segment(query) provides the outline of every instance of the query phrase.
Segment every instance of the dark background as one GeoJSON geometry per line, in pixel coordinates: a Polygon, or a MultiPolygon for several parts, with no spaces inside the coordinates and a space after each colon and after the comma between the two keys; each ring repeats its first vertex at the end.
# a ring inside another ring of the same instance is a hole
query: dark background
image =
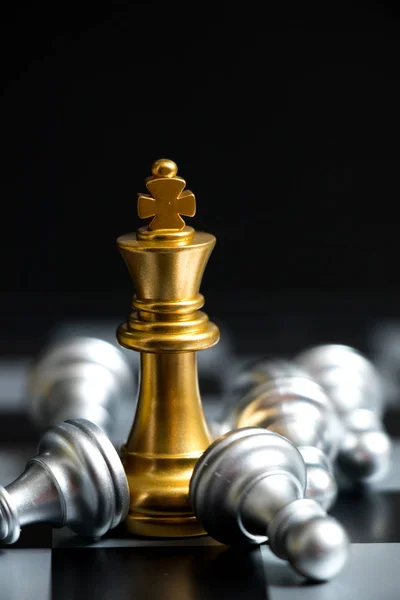
{"type": "Polygon", "coordinates": [[[400,15],[394,2],[255,3],[195,2],[112,2],[75,8],[65,2],[8,7],[0,19],[0,36],[2,92],[0,105],[2,264],[0,307],[2,336],[11,344],[17,331],[40,329],[44,321],[73,316],[127,315],[132,291],[130,279],[114,243],[117,236],[140,226],[136,213],[136,192],[145,190],[144,181],[155,158],[171,157],[197,197],[197,215],[189,224],[217,235],[218,242],[205,273],[202,289],[208,314],[223,317],[317,315],[352,318],[400,313],[399,239],[400,83],[400,15]]]}

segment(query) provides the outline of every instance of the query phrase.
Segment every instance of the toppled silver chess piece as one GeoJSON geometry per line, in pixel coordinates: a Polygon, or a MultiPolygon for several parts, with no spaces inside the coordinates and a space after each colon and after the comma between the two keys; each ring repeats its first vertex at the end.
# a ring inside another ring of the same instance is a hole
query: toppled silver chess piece
{"type": "Polygon", "coordinates": [[[129,507],[129,489],[123,466],[116,450],[103,431],[94,424],[82,419],[78,419],[58,424],[47,431],[40,440],[38,454],[28,461],[25,471],[12,483],[5,488],[0,485],[0,541],[10,545],[18,540],[21,527],[35,523],[47,523],[57,528],[67,526],[81,536],[99,537],[118,525],[127,515],[129,507]]]}
{"type": "Polygon", "coordinates": [[[286,438],[276,433],[260,428],[245,428],[231,431],[214,442],[197,462],[190,482],[190,497],[194,512],[206,531],[218,541],[230,545],[242,543],[257,544],[268,541],[273,552],[279,557],[288,561],[297,572],[312,580],[325,581],[335,576],[343,567],[347,559],[349,548],[349,542],[346,532],[338,521],[327,514],[318,503],[305,497],[307,473],[303,459],[297,448],[286,438]]]}
{"type": "Polygon", "coordinates": [[[337,486],[333,466],[340,437],[340,425],[330,399],[320,386],[305,372],[295,364],[288,361],[273,359],[258,361],[238,374],[227,396],[227,405],[224,409],[218,428],[211,429],[221,435],[230,430],[249,426],[262,427],[280,434],[292,442],[300,451],[307,467],[307,487],[306,496],[316,501],[326,510],[332,507],[337,495],[337,486]]]}
{"type": "Polygon", "coordinates": [[[356,483],[367,483],[376,481],[385,475],[390,464],[391,446],[390,438],[384,430],[382,422],[382,415],[384,408],[384,393],[379,373],[371,362],[355,349],[347,346],[331,344],[313,347],[299,354],[295,360],[303,368],[323,387],[331,399],[343,426],[343,433],[337,457],[337,464],[340,470],[347,479],[356,483]]]}
{"type": "MultiPolygon", "coordinates": [[[[60,338],[45,348],[31,369],[27,391],[30,414],[36,425],[42,430],[51,425],[70,419],[81,418],[89,420],[99,426],[112,438],[121,437],[119,417],[125,403],[133,404],[137,385],[132,368],[122,351],[112,344],[96,337],[76,337],[60,338]]],[[[129,413],[132,413],[132,406],[129,406],[129,413]]]]}

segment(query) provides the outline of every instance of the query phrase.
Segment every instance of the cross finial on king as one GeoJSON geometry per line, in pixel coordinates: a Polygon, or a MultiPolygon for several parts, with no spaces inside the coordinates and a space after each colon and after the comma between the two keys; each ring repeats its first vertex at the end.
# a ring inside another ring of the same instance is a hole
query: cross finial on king
{"type": "Polygon", "coordinates": [[[172,160],[166,159],[159,159],[152,164],[152,172],[153,176],[147,179],[146,186],[151,194],[138,194],[138,217],[143,218],[154,217],[149,224],[149,230],[169,229],[176,230],[182,230],[185,226],[185,222],[180,215],[194,217],[196,210],[196,203],[194,194],[188,190],[184,190],[186,183],[184,179],[176,176],[178,171],[177,166],[172,160]]]}

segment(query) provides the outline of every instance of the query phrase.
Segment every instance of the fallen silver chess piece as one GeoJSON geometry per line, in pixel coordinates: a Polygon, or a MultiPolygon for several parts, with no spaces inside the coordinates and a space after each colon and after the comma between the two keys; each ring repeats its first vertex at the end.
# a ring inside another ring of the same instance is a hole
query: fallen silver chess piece
{"type": "Polygon", "coordinates": [[[129,431],[123,431],[124,424],[119,417],[124,417],[124,407],[128,404],[130,420],[137,387],[137,376],[124,354],[114,345],[104,340],[94,337],[74,337],[59,339],[46,347],[31,368],[27,388],[27,399],[29,412],[33,421],[40,430],[69,419],[84,418],[101,427],[113,440],[122,441],[129,431]]]}
{"type": "Polygon", "coordinates": [[[209,535],[222,543],[230,545],[243,544],[258,544],[268,541],[271,549],[278,557],[288,561],[297,572],[312,580],[325,581],[335,576],[342,568],[346,562],[349,550],[349,539],[341,524],[326,513],[318,503],[305,497],[307,474],[306,466],[298,449],[286,438],[276,433],[260,428],[243,428],[229,432],[213,443],[197,462],[190,482],[190,497],[195,514],[209,535]]]}
{"type": "Polygon", "coordinates": [[[341,473],[352,483],[369,483],[381,479],[387,472],[390,463],[391,449],[391,440],[383,428],[382,415],[384,408],[384,390],[379,372],[369,360],[355,349],[345,345],[323,345],[304,350],[294,360],[313,377],[324,389],[331,400],[342,424],[343,432],[337,457],[337,464],[341,473]]]}
{"type": "Polygon", "coordinates": [[[47,431],[40,440],[38,454],[28,461],[25,471],[12,483],[6,487],[0,486],[0,540],[7,544],[13,544],[19,539],[21,527],[35,523],[47,523],[57,528],[67,526],[80,536],[100,537],[123,521],[127,515],[129,507],[129,490],[123,466],[116,450],[103,431],[94,424],[82,419],[78,419],[58,424],[47,431]]]}
{"type": "Polygon", "coordinates": [[[238,373],[227,393],[226,404],[217,427],[213,426],[212,431],[219,436],[231,430],[244,427],[261,427],[283,435],[296,446],[302,455],[307,468],[307,484],[306,497],[316,500],[326,510],[332,507],[337,495],[337,485],[334,473],[333,464],[338,448],[340,436],[340,425],[331,401],[320,385],[311,379],[309,375],[295,364],[287,360],[260,360],[251,366],[238,373]]]}

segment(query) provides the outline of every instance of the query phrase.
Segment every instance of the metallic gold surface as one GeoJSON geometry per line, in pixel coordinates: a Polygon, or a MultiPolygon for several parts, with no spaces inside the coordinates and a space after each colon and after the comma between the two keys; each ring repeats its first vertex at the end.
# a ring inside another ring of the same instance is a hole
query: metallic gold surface
{"type": "Polygon", "coordinates": [[[193,217],[196,211],[195,195],[189,190],[184,191],[186,184],[185,180],[176,176],[177,172],[177,165],[172,161],[168,159],[160,159],[153,164],[152,169],[153,176],[147,179],[146,186],[151,194],[138,194],[138,214],[140,218],[154,217],[148,226],[150,230],[174,229],[181,230],[186,225],[180,214],[193,217]]]}
{"type": "MultiPolygon", "coordinates": [[[[205,533],[193,514],[189,500],[189,482],[197,460],[212,441],[203,413],[198,386],[196,352],[214,345],[219,339],[219,330],[200,309],[205,301],[199,290],[204,270],[215,243],[214,236],[185,227],[175,228],[177,213],[173,204],[162,215],[162,228],[141,228],[134,234],[122,235],[116,242],[126,263],[135,287],[132,303],[133,311],[126,322],[119,327],[117,337],[122,346],[141,352],[141,373],[138,406],[130,436],[121,453],[130,488],[130,511],[126,522],[129,531],[139,535],[169,537],[201,535],[205,533]]],[[[173,162],[163,159],[153,164],[153,175],[161,182],[177,180],[173,162]]],[[[145,211],[138,214],[156,215],[152,223],[160,216],[156,190],[155,194],[156,210],[151,214],[145,211]]]]}

